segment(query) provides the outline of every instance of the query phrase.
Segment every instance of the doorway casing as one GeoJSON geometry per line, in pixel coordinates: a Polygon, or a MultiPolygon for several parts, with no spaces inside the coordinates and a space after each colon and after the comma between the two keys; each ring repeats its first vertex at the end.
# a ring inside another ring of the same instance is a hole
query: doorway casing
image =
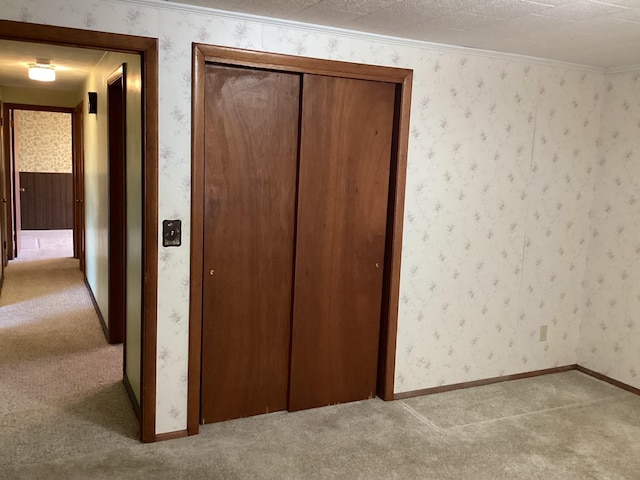
{"type": "Polygon", "coordinates": [[[204,128],[205,110],[205,64],[210,63],[287,72],[306,73],[356,79],[388,82],[396,85],[396,118],[397,125],[393,140],[390,180],[389,213],[387,224],[387,243],[385,256],[382,309],[379,347],[377,395],[385,400],[393,400],[394,390],[395,358],[399,292],[401,251],[409,128],[409,119],[413,71],[405,69],[350,63],[198,44],[194,44],[192,72],[192,108],[191,257],[187,424],[189,436],[199,432],[201,397],[201,374],[203,285],[204,185],[205,155],[204,128]]]}
{"type": "MultiPolygon", "coordinates": [[[[127,195],[126,187],[127,181],[126,173],[127,163],[126,132],[126,64],[123,64],[107,77],[107,113],[109,200],[109,243],[108,306],[109,315],[108,340],[111,344],[121,343],[125,340],[127,307],[126,308],[127,284],[126,265],[127,235],[126,228],[117,228],[126,225],[127,195]]],[[[125,349],[125,376],[126,374],[126,347],[125,349]]]]}
{"type": "MultiPolygon", "coordinates": [[[[21,203],[19,199],[20,186],[19,179],[19,167],[15,163],[13,114],[14,110],[23,110],[45,112],[65,113],[71,116],[74,112],[74,108],[10,103],[4,102],[3,107],[3,116],[9,120],[2,125],[3,131],[3,137],[7,140],[4,144],[4,164],[6,175],[5,179],[6,205],[8,211],[6,228],[7,240],[7,260],[13,260],[18,254],[21,225],[21,203]]],[[[72,127],[72,148],[76,148],[77,137],[72,127]]],[[[76,227],[74,223],[74,253],[76,247],[75,243],[76,227]]],[[[76,157],[73,155],[73,168],[76,168],[76,157]]]]}
{"type": "Polygon", "coordinates": [[[141,441],[150,442],[163,439],[162,435],[156,435],[156,374],[158,247],[158,137],[158,40],[154,38],[99,32],[78,29],[0,20],[0,39],[60,45],[79,48],[90,48],[136,54],[140,55],[143,73],[143,143],[142,168],[143,172],[142,199],[143,208],[142,273],[142,300],[141,391],[141,441]]]}

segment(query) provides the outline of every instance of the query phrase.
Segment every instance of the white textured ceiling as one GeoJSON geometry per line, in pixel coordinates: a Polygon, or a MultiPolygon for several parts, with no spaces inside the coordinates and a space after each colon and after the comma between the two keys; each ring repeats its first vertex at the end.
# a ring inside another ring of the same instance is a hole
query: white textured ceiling
{"type": "Polygon", "coordinates": [[[612,68],[640,64],[640,0],[390,0],[176,0],[182,3],[375,33],[424,41],[539,57],[606,68],[612,68]]]}
{"type": "Polygon", "coordinates": [[[0,40],[0,86],[71,91],[81,87],[88,75],[104,54],[104,52],[96,50],[32,43],[0,40]],[[34,63],[37,58],[48,59],[56,69],[56,82],[40,82],[28,79],[28,63],[34,63]]]}

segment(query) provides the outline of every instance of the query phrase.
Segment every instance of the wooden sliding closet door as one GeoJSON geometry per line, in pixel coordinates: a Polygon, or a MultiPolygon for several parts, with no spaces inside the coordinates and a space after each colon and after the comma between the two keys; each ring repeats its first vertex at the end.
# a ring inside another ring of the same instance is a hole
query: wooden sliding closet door
{"type": "Polygon", "coordinates": [[[300,75],[208,65],[205,76],[205,169],[202,387],[201,418],[206,423],[287,409],[290,332],[298,137],[300,75]]]}
{"type": "Polygon", "coordinates": [[[304,75],[303,83],[302,118],[292,343],[289,411],[374,397],[376,384],[390,165],[394,114],[395,84],[311,75],[304,75]]]}

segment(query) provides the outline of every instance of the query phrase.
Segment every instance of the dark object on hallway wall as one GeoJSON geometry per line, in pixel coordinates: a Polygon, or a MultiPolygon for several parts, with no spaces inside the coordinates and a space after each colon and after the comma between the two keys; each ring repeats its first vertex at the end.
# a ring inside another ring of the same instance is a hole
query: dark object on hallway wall
{"type": "Polygon", "coordinates": [[[69,173],[46,173],[20,172],[20,183],[21,221],[23,230],[73,229],[73,175],[69,173]]]}
{"type": "Polygon", "coordinates": [[[97,109],[98,103],[97,96],[97,92],[88,92],[88,113],[91,114],[97,114],[97,109]]]}

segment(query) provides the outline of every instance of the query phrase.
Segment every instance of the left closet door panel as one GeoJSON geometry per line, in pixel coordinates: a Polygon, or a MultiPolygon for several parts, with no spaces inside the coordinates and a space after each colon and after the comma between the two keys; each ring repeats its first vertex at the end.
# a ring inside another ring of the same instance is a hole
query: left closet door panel
{"type": "Polygon", "coordinates": [[[296,74],[207,65],[205,88],[205,172],[202,384],[201,419],[206,423],[287,409],[290,331],[298,143],[300,76],[296,74]]]}

